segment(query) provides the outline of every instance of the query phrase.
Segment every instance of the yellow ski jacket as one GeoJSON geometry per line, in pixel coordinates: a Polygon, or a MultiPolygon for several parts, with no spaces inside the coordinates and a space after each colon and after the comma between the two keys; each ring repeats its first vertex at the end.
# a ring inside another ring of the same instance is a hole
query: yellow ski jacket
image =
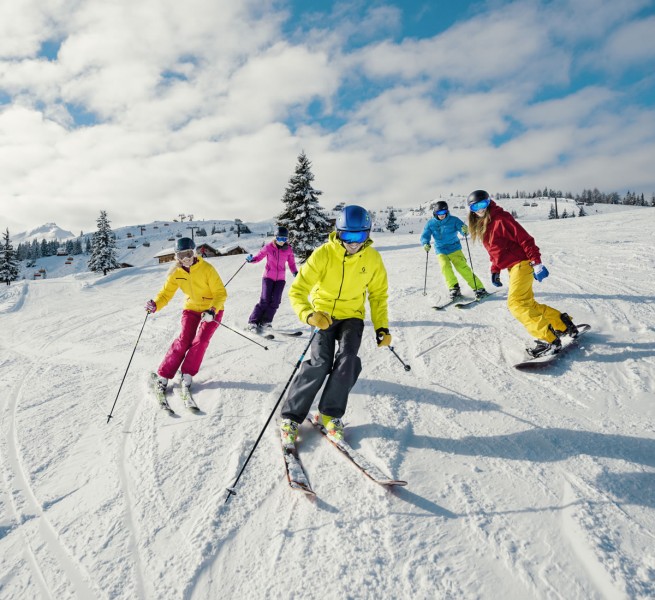
{"type": "Polygon", "coordinates": [[[154,300],[157,306],[157,310],[161,310],[172,299],[179,287],[187,297],[184,305],[184,309],[201,312],[213,307],[217,312],[224,309],[227,293],[222,281],[215,268],[201,257],[197,257],[196,261],[190,268],[188,272],[180,266],[172,268],[163,287],[158,293],[154,300]]]}
{"type": "Polygon", "coordinates": [[[372,240],[367,240],[361,250],[353,255],[349,255],[336,236],[336,232],[331,232],[328,241],[314,251],[309,258],[302,266],[289,291],[289,296],[292,307],[301,321],[306,323],[309,315],[316,311],[323,311],[337,319],[358,318],[363,320],[365,316],[365,301],[367,293],[371,310],[371,319],[376,330],[381,327],[388,328],[388,284],[386,270],[379,252],[372,247],[372,240]]]}

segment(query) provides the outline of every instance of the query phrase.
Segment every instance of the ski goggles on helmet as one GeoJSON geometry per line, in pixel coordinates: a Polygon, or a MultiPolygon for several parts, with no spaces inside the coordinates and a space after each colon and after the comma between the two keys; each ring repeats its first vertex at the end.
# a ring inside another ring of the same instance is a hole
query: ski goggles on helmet
{"type": "Polygon", "coordinates": [[[478,211],[487,209],[490,203],[490,200],[486,199],[474,203],[469,206],[469,208],[471,212],[476,212],[478,211]]]}
{"type": "Polygon", "coordinates": [[[345,243],[350,244],[358,243],[357,244],[363,243],[367,240],[369,236],[369,230],[357,231],[347,231],[343,230],[337,232],[338,239],[345,243]]]}
{"type": "Polygon", "coordinates": [[[176,258],[181,261],[181,260],[193,258],[194,254],[194,250],[190,249],[186,250],[184,250],[176,252],[176,258]]]}
{"type": "Polygon", "coordinates": [[[448,209],[440,209],[442,210],[438,210],[434,211],[434,215],[436,216],[440,216],[447,215],[449,211],[448,209]]]}
{"type": "Polygon", "coordinates": [[[288,237],[284,236],[277,236],[276,239],[276,241],[281,243],[285,243],[288,241],[288,237]]]}

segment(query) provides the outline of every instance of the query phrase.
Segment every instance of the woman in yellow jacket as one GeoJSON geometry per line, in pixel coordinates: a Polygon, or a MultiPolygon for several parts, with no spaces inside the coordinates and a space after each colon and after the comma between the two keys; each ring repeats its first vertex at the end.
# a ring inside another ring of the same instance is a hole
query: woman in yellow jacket
{"type": "Polygon", "coordinates": [[[345,413],[349,394],[361,371],[361,361],[358,355],[364,327],[365,301],[367,294],[378,346],[390,346],[391,340],[388,325],[387,305],[388,291],[387,274],[381,256],[373,247],[370,238],[371,219],[368,212],[360,206],[350,205],[343,208],[337,220],[336,232],[331,233],[327,242],[315,250],[300,270],[289,291],[290,304],[300,319],[319,330],[312,341],[310,359],[304,362],[291,385],[281,412],[280,430],[283,445],[289,447],[295,444],[299,424],[306,418],[317,393],[327,378],[318,406],[322,425],[335,440],[343,440],[343,425],[341,418],[345,413]]]}
{"type": "Polygon", "coordinates": [[[183,237],[176,241],[176,263],[169,272],[166,282],[155,298],[147,302],[145,307],[148,312],[153,313],[164,308],[173,297],[179,288],[187,295],[181,319],[181,331],[170,347],[157,371],[159,377],[158,386],[161,391],[165,392],[168,381],[180,369],[183,388],[190,389],[192,378],[198,371],[211,338],[220,324],[227,295],[225,288],[215,268],[195,253],[195,244],[192,239],[183,237]]]}

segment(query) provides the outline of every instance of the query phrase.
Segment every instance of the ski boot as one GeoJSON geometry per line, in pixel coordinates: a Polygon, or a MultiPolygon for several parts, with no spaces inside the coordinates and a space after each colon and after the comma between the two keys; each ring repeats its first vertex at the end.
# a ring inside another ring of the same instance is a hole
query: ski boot
{"type": "Polygon", "coordinates": [[[455,285],[455,286],[449,289],[449,295],[451,300],[455,300],[455,299],[460,297],[461,295],[461,291],[459,285],[455,285]]]}
{"type": "Polygon", "coordinates": [[[285,418],[280,421],[280,438],[283,447],[291,449],[294,447],[298,437],[298,423],[290,419],[285,418]]]}
{"type": "Polygon", "coordinates": [[[336,442],[343,441],[344,437],[344,425],[341,419],[318,413],[317,420],[320,420],[320,422],[326,431],[329,437],[336,442]]]}
{"type": "Polygon", "coordinates": [[[474,290],[474,292],[476,300],[480,300],[490,295],[484,288],[480,288],[482,289],[478,289],[474,290]]]}
{"type": "Polygon", "coordinates": [[[192,411],[197,411],[198,407],[193,398],[191,392],[192,380],[192,376],[188,374],[181,374],[180,385],[180,394],[186,408],[192,411]]]}

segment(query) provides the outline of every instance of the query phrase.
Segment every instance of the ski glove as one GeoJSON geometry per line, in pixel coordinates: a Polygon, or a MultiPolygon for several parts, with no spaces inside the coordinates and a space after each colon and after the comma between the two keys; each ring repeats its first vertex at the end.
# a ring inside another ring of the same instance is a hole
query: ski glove
{"type": "Polygon", "coordinates": [[[426,243],[423,247],[426,252],[429,252],[431,248],[431,245],[426,243]]]}
{"type": "Polygon", "coordinates": [[[500,273],[493,273],[492,271],[491,275],[491,279],[492,283],[495,287],[502,287],[503,283],[502,285],[500,278],[500,273]]]}
{"type": "Polygon", "coordinates": [[[534,279],[540,282],[544,279],[549,276],[549,272],[545,266],[539,263],[537,264],[532,264],[533,269],[533,273],[534,279]]]}
{"type": "Polygon", "coordinates": [[[215,317],[215,310],[213,307],[201,313],[201,321],[204,322],[210,322],[214,321],[215,317]]]}
{"type": "Polygon", "coordinates": [[[392,337],[390,334],[389,329],[385,328],[378,328],[376,331],[376,340],[378,347],[387,347],[391,345],[392,337]]]}
{"type": "Polygon", "coordinates": [[[253,260],[253,256],[252,254],[248,254],[245,259],[247,261],[245,262],[251,263],[253,260]]]}
{"type": "Polygon", "coordinates": [[[312,326],[322,330],[327,330],[332,323],[332,319],[328,313],[322,311],[318,311],[310,314],[307,319],[307,323],[312,326]]]}
{"type": "Polygon", "coordinates": [[[157,309],[157,306],[155,302],[151,299],[152,300],[148,300],[145,306],[145,310],[149,313],[155,313],[157,309]]]}
{"type": "Polygon", "coordinates": [[[469,229],[467,225],[463,225],[461,229],[461,233],[465,236],[468,235],[469,231],[469,229]]]}

